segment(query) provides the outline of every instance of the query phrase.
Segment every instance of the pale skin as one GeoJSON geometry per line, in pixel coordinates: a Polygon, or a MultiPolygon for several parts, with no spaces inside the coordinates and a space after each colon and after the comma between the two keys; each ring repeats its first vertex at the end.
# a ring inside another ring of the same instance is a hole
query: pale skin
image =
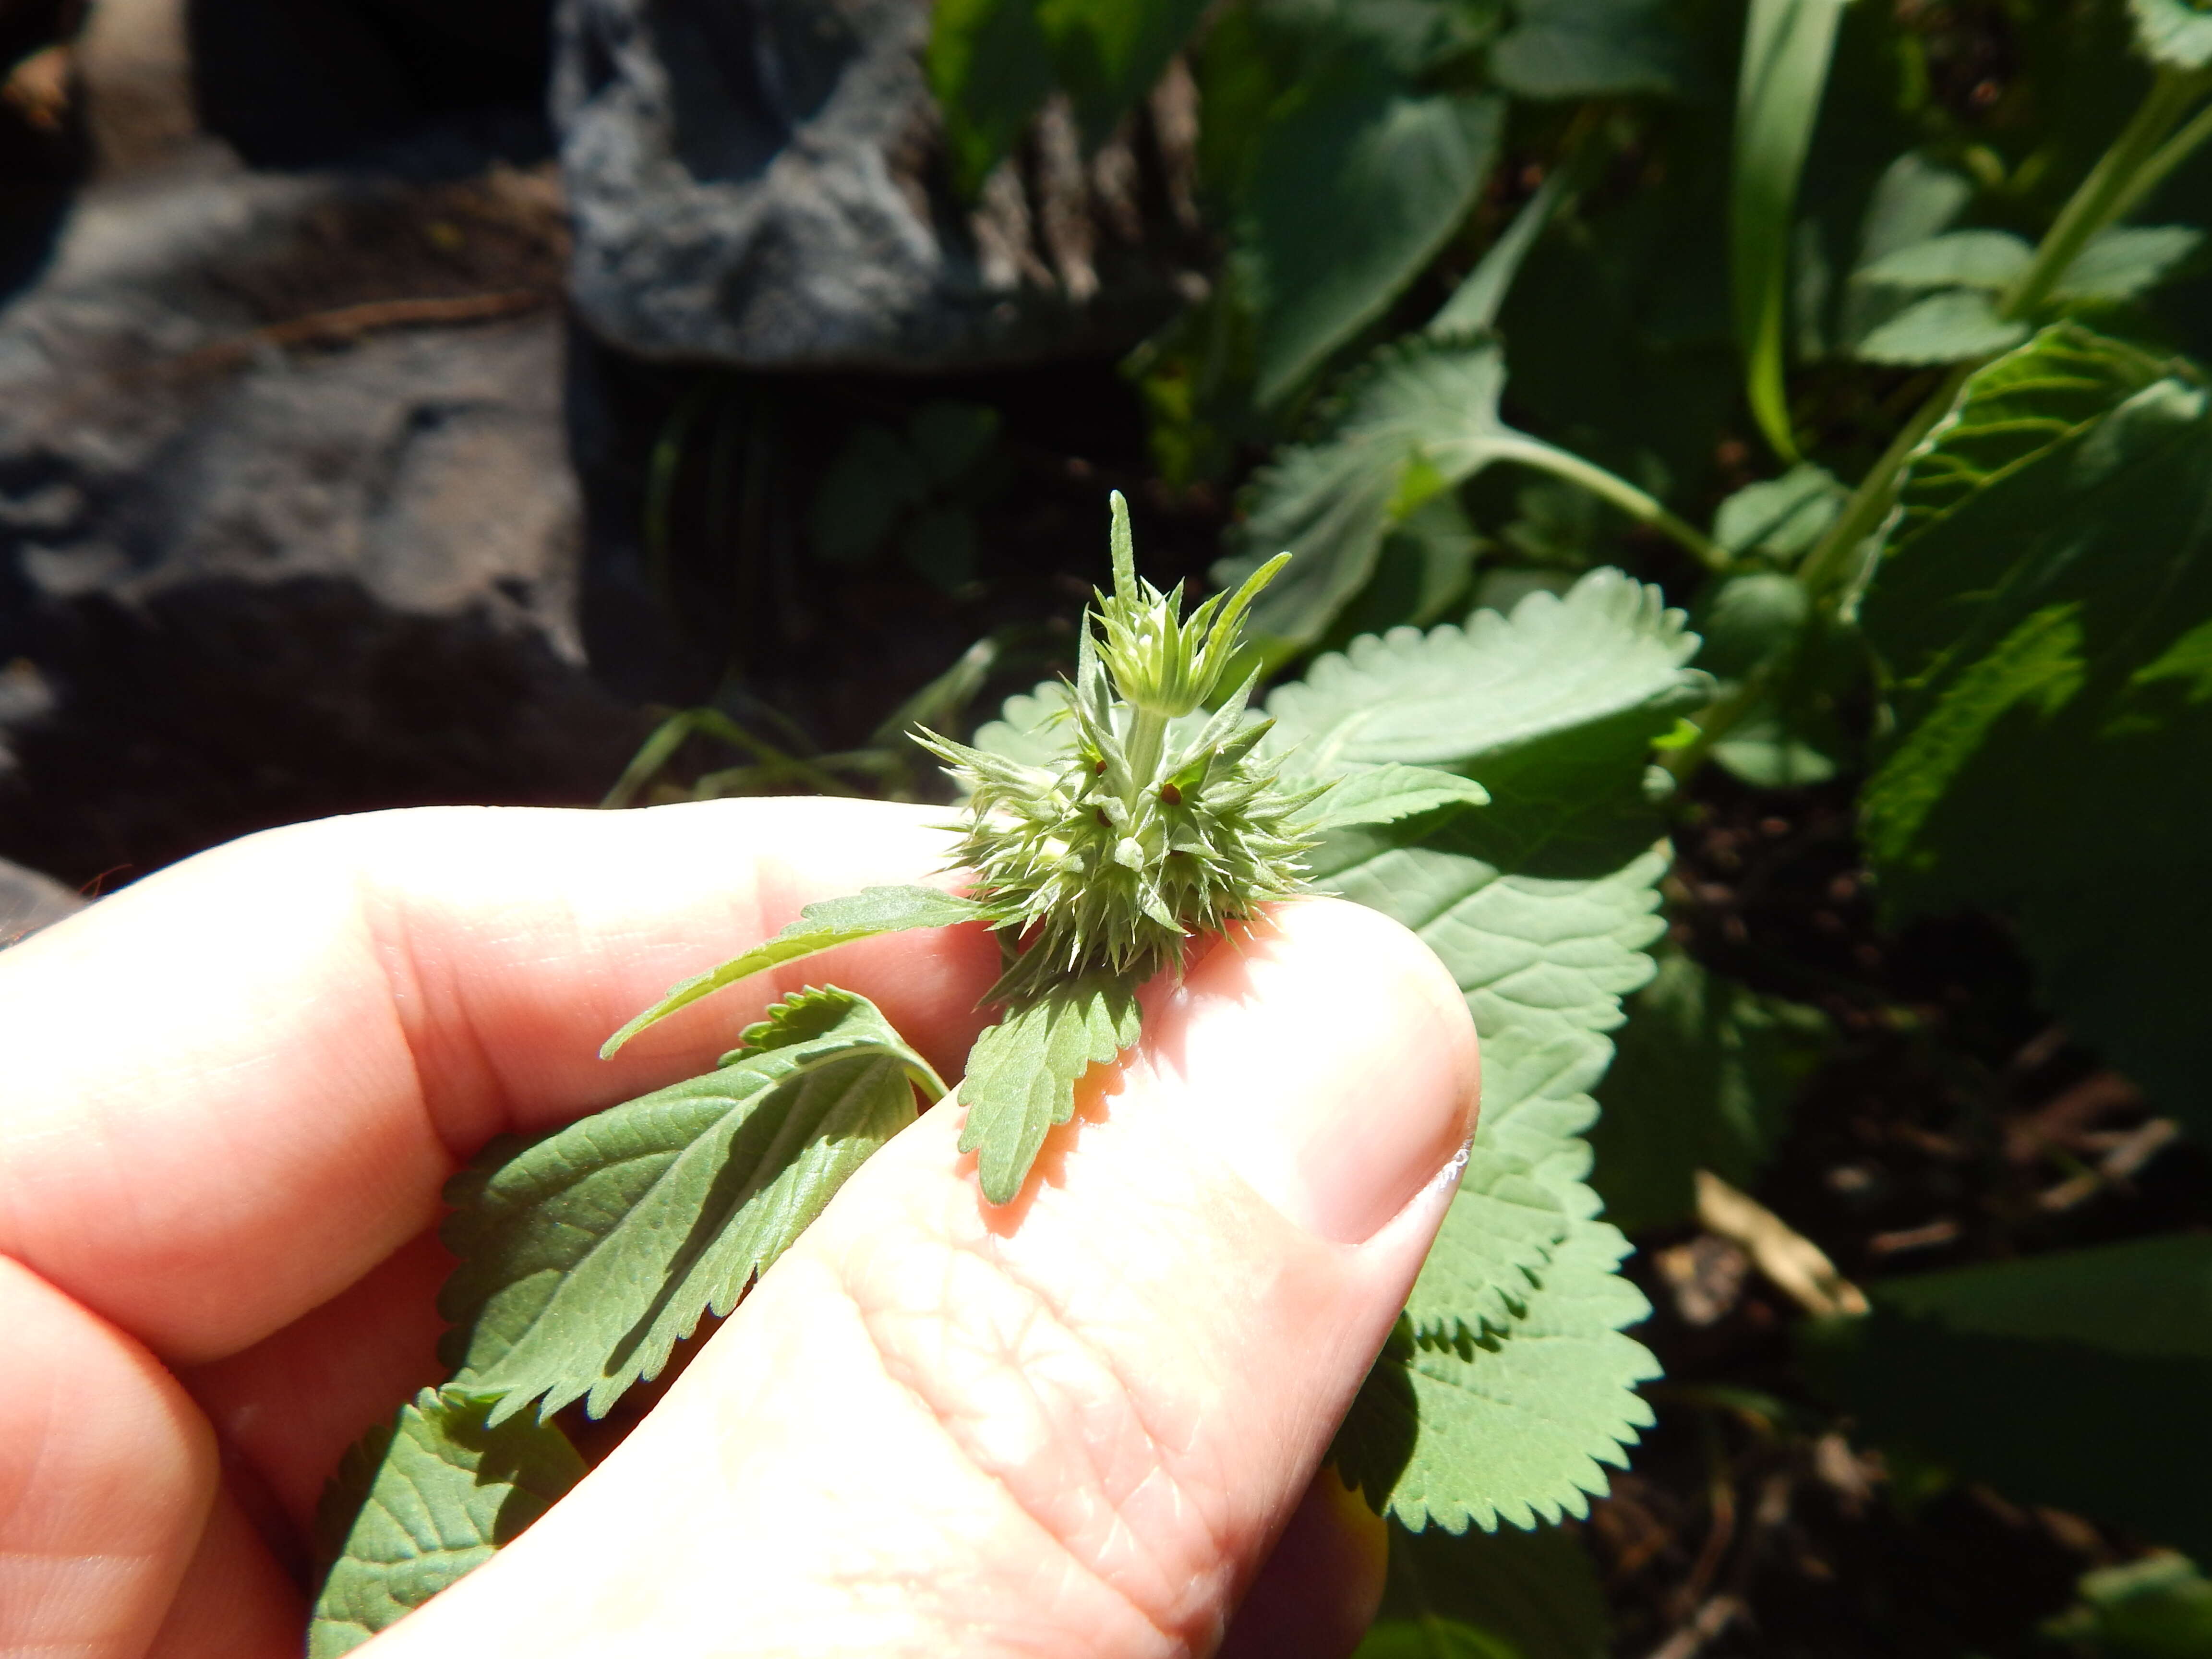
{"type": "MultiPolygon", "coordinates": [[[[1145,1038],[1118,1067],[1095,1071],[1019,1199],[1000,1211],[982,1204],[954,1105],[929,1111],[860,1171],[715,1334],[636,1432],[509,1550],[362,1650],[376,1659],[606,1655],[1328,1656],[1349,1653],[1381,1593],[1378,1524],[1320,1468],[1332,1433],[1401,1304],[1449,1199],[1478,1094],[1475,1040],[1456,988],[1419,940],[1372,911],[1323,899],[1284,907],[1148,992],[1145,1038]]],[[[863,940],[708,999],[602,1063],[597,1043],[672,981],[765,937],[817,897],[940,876],[943,813],[848,802],[727,802],[625,814],[453,809],[374,815],[271,832],[153,876],[0,957],[0,1657],[292,1659],[307,1608],[288,1561],[342,1449],[419,1387],[436,1381],[439,1187],[493,1133],[543,1129],[705,1068],[774,996],[826,981],[866,994],[949,1077],[979,1028],[997,947],[974,927],[863,940]]]]}

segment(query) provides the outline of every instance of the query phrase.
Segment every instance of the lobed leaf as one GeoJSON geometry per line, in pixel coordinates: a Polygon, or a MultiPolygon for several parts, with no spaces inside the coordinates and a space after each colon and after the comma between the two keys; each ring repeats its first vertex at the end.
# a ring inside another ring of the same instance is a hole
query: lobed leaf
{"type": "Polygon", "coordinates": [[[1897,249],[1860,266],[1853,273],[1852,281],[1914,289],[1965,288],[2002,293],[2019,279],[2032,262],[2034,250],[2024,239],[2004,231],[1971,229],[1945,233],[1897,249]]]}
{"type": "Polygon", "coordinates": [[[864,998],[830,988],[804,993],[779,1006],[720,1069],[608,1109],[515,1151],[498,1145],[451,1183],[445,1241],[460,1260],[440,1298],[440,1310],[453,1325],[442,1352],[458,1368],[457,1387],[499,1398],[490,1420],[502,1423],[537,1401],[543,1418],[580,1397],[598,1417],[635,1381],[653,1377],[705,1314],[726,1315],[750,1283],[789,1246],[855,1169],[915,1116],[915,1085],[941,1089],[932,1073],[864,998]]]}
{"type": "Polygon", "coordinates": [[[450,1389],[423,1391],[387,1425],[380,1425],[349,1453],[319,1521],[339,1527],[337,1556],[316,1599],[307,1640],[307,1659],[331,1659],[357,1648],[474,1569],[529,1526],[583,1477],[585,1464],[556,1426],[524,1419],[490,1425],[491,1401],[450,1389]]]}
{"type": "Polygon", "coordinates": [[[662,1000],[625,1024],[601,1046],[600,1058],[609,1058],[641,1031],[695,1001],[766,969],[844,944],[891,932],[951,926],[978,918],[981,913],[973,902],[931,888],[884,886],[808,905],[796,921],[751,951],[672,987],[662,1000]]]}
{"type": "Polygon", "coordinates": [[[1140,1016],[1133,986],[1108,975],[1091,975],[1069,982],[1017,1009],[980,1035],[969,1054],[958,1094],[967,1114],[957,1150],[977,1152],[979,1176],[987,1202],[1002,1206],[1018,1195],[1049,1130],[1073,1116],[1075,1086],[1092,1065],[1109,1063],[1138,1038],[1140,1016]]]}

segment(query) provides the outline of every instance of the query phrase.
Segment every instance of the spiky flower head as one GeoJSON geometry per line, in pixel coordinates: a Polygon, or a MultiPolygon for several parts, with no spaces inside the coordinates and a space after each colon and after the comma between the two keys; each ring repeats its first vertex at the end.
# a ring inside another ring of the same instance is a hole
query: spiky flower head
{"type": "Polygon", "coordinates": [[[1214,596],[1183,618],[1181,586],[1166,595],[1136,576],[1126,501],[1111,495],[1114,592],[1097,595],[1083,632],[1054,761],[1037,767],[924,733],[918,735],[970,793],[957,860],[978,877],[973,892],[993,926],[1021,946],[989,1000],[1018,1004],[1068,976],[1104,971],[1134,979],[1180,963],[1186,941],[1251,915],[1257,904],[1309,890],[1300,855],[1313,843],[1298,822],[1316,791],[1285,786],[1256,748],[1271,723],[1247,713],[1257,671],[1223,696],[1249,605],[1288,556],[1269,562],[1233,594],[1214,596]]]}

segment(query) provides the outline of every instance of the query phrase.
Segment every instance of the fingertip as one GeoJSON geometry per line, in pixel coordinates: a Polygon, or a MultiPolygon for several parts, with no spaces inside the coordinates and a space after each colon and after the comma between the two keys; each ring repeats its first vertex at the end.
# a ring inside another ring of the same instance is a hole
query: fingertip
{"type": "Polygon", "coordinates": [[[1180,1069],[1195,1109],[1192,1129],[1285,1215],[1320,1237],[1351,1243],[1370,1238],[1447,1167],[1473,1133],[1480,1090],[1479,1052],[1463,996],[1431,951],[1401,924],[1359,904],[1318,898],[1276,907],[1266,921],[1202,960],[1148,1025],[1146,1050],[1180,1069]]]}

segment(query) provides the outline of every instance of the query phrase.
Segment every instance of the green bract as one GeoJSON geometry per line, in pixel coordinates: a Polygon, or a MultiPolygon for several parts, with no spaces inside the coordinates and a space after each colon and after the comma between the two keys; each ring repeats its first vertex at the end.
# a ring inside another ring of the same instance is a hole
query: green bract
{"type": "Polygon", "coordinates": [[[1207,716],[1201,711],[1218,695],[1237,647],[1240,622],[1252,599],[1285,562],[1279,556],[1255,573],[1233,596],[1217,596],[1182,619],[1181,588],[1166,596],[1135,575],[1125,501],[1113,495],[1115,592],[1095,609],[1102,639],[1085,633],[1059,754],[1050,766],[1027,765],[929,734],[924,739],[970,794],[958,863],[975,872],[979,914],[1024,945],[990,999],[1024,1006],[1064,978],[1103,971],[1139,979],[1179,963],[1185,941],[1250,916],[1258,904],[1308,890],[1299,856],[1312,843],[1300,820],[1319,791],[1285,787],[1256,748],[1272,722],[1247,717],[1249,678],[1207,716]]]}

